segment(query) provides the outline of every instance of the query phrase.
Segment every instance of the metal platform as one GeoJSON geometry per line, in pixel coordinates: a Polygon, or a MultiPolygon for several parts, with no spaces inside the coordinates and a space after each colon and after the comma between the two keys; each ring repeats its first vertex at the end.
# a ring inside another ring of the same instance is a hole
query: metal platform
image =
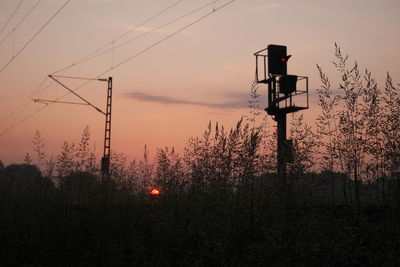
{"type": "Polygon", "coordinates": [[[276,115],[278,113],[291,113],[296,112],[302,110],[308,109],[308,107],[304,107],[292,106],[292,107],[276,108],[270,107],[272,108],[265,108],[265,111],[270,115],[276,115]]]}

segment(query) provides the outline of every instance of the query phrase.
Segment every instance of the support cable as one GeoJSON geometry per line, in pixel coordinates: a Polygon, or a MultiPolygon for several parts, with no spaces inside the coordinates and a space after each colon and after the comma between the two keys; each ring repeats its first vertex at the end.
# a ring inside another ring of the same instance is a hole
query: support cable
{"type": "Polygon", "coordinates": [[[15,31],[13,28],[12,33],[13,33],[12,38],[12,58],[16,57],[15,56],[15,31]]]}
{"type": "MultiPolygon", "coordinates": [[[[90,106],[94,108],[96,110],[104,115],[106,114],[102,111],[102,110],[95,106],[85,99],[76,93],[75,90],[73,90],[68,87],[53,77],[54,76],[49,75],[49,78],[53,79],[53,80],[66,89],[71,93],[73,94],[90,106]]],[[[91,81],[93,80],[88,80],[91,81]]]]}
{"type": "Polygon", "coordinates": [[[47,104],[52,103],[71,104],[76,105],[89,105],[86,103],[77,102],[63,101],[50,100],[42,99],[31,99],[35,102],[47,105],[47,104]]]}
{"type": "Polygon", "coordinates": [[[11,59],[0,69],[0,73],[9,66],[10,63],[27,47],[40,33],[56,16],[60,13],[71,0],[67,0],[56,12],[38,31],[33,35],[11,59]]]}
{"type": "Polygon", "coordinates": [[[31,9],[22,17],[8,34],[0,41],[0,45],[8,39],[13,32],[15,32],[22,22],[29,16],[42,0],[37,0],[37,1],[31,9]]]}
{"type": "MultiPolygon", "coordinates": [[[[201,17],[193,21],[187,25],[181,28],[169,35],[154,43],[146,48],[126,59],[122,61],[114,66],[114,69],[132,60],[148,51],[171,38],[190,27],[194,25],[208,17],[217,11],[227,6],[237,0],[230,0],[230,1],[226,3],[212,11],[207,13],[201,17]]],[[[109,69],[97,76],[97,78],[111,71],[111,69],[109,69]]]]}
{"type": "Polygon", "coordinates": [[[20,1],[15,9],[5,23],[0,30],[0,35],[2,32],[9,23],[15,14],[22,4],[24,0],[20,0],[20,1]]]}
{"type": "Polygon", "coordinates": [[[105,48],[111,45],[124,37],[140,28],[142,26],[153,20],[163,14],[177,5],[184,0],[179,0],[157,13],[151,17],[142,22],[138,25],[123,33],[116,38],[111,41],[106,43],[97,49],[90,53],[85,56],[82,57],[73,63],[62,68],[52,73],[53,74],[55,74],[64,71],[82,63],[88,61],[85,59],[89,58],[103,50],[105,48]]]}
{"type": "Polygon", "coordinates": [[[11,125],[0,133],[0,136],[2,136],[11,130],[23,123],[34,116],[47,107],[49,106],[47,105],[45,105],[40,108],[39,108],[35,111],[26,117],[22,119],[16,123],[11,125]]]}
{"type": "Polygon", "coordinates": [[[40,90],[44,85],[48,78],[49,77],[45,77],[41,82],[31,93],[27,98],[25,101],[24,101],[18,106],[6,117],[2,120],[0,121],[0,125],[4,124],[6,122],[15,114],[17,114],[16,117],[17,119],[19,116],[26,107],[31,101],[31,98],[39,92],[40,90]]]}
{"type": "MultiPolygon", "coordinates": [[[[112,70],[121,66],[128,62],[145,53],[155,47],[164,42],[183,31],[186,29],[203,20],[209,16],[222,9],[237,0],[230,0],[230,1],[213,10],[200,17],[188,24],[156,42],[124,60],[113,66],[115,67],[111,68],[110,68],[101,73],[91,80],[89,80],[86,82],[75,88],[73,91],[76,91],[92,82],[94,80],[98,79],[106,74],[112,70]]],[[[58,99],[60,99],[70,94],[68,93],[65,94],[58,99]]]]}
{"type": "Polygon", "coordinates": [[[113,70],[114,62],[114,54],[115,42],[113,42],[112,45],[112,54],[111,63],[111,67],[113,70]]]}
{"type": "Polygon", "coordinates": [[[193,14],[199,11],[208,7],[213,6],[213,10],[210,13],[217,11],[215,7],[215,3],[222,0],[214,0],[181,16],[171,20],[166,23],[159,26],[141,34],[122,43],[116,46],[113,45],[112,47],[103,51],[99,51],[96,53],[92,53],[92,55],[86,57],[68,66],[53,73],[53,74],[58,73],[62,71],[64,71],[72,67],[77,66],[81,64],[89,61],[100,56],[110,52],[113,52],[114,50],[124,46],[135,41],[148,35],[156,31],[166,27],[193,14]]]}
{"type": "MultiPolygon", "coordinates": [[[[16,115],[10,123],[12,125],[19,119],[23,112],[27,109],[30,102],[31,102],[31,98],[29,97],[25,102],[25,103],[22,107],[16,114],[16,115]]],[[[42,89],[45,90],[49,88],[51,84],[48,84],[47,86],[42,89]]],[[[37,90],[39,91],[35,94],[39,94],[40,92],[40,90],[37,90]]]]}
{"type": "MultiPolygon", "coordinates": [[[[47,75],[43,81],[40,84],[30,95],[27,100],[23,102],[9,115],[4,119],[0,123],[0,125],[4,124],[7,121],[16,113],[20,111],[16,118],[14,120],[18,118],[20,114],[32,100],[33,95],[38,91],[40,91],[40,89],[44,84],[48,78],[48,76],[47,75]]],[[[112,41],[113,42],[122,38],[127,35],[131,32],[136,30],[140,27],[156,18],[177,5],[184,0],[178,0],[171,5],[152,16],[141,23],[137,26],[126,32],[122,34],[112,41]]],[[[28,17],[30,13],[34,10],[41,0],[38,0],[32,8],[17,24],[14,28],[15,29],[28,17]]],[[[96,53],[109,45],[109,42],[98,49],[84,57],[79,60],[81,60],[96,53]]],[[[75,62],[74,64],[68,66],[64,68],[53,73],[54,74],[60,72],[69,68],[75,66],[75,62]]],[[[58,76],[56,77],[63,78],[77,79],[78,77],[71,77],[63,76],[65,77],[58,76]]],[[[13,31],[10,31],[6,38],[1,41],[0,40],[0,44],[4,42],[13,31]]],[[[52,76],[55,77],[55,75],[52,76]]]]}
{"type": "Polygon", "coordinates": [[[141,23],[137,26],[130,30],[122,34],[118,37],[113,40],[114,42],[119,40],[126,36],[130,33],[137,30],[139,28],[147,23],[160,16],[161,15],[174,7],[184,0],[178,0],[171,5],[166,8],[153,16],[141,23]]]}
{"type": "MultiPolygon", "coordinates": [[[[146,48],[126,59],[114,66],[114,69],[121,66],[126,63],[145,53],[155,47],[167,40],[171,38],[179,33],[203,20],[209,16],[236,1],[237,0],[231,0],[212,11],[207,13],[201,17],[193,21],[185,26],[181,28],[169,35],[154,43],[146,48]]],[[[77,94],[74,92],[90,83],[95,80],[101,80],[100,77],[106,74],[112,70],[111,68],[91,79],[80,85],[74,89],[67,89],[71,91],[61,96],[53,101],[58,101],[71,93],[77,94]]],[[[52,103],[48,103],[23,119],[19,121],[15,124],[6,129],[0,133],[0,136],[2,136],[17,126],[23,123],[50,105],[52,103]]],[[[97,110],[96,106],[92,106],[98,111],[104,114],[101,110],[97,110]]],[[[51,75],[48,76],[51,78],[51,75]]],[[[54,78],[51,79],[55,80],[54,78]]]]}

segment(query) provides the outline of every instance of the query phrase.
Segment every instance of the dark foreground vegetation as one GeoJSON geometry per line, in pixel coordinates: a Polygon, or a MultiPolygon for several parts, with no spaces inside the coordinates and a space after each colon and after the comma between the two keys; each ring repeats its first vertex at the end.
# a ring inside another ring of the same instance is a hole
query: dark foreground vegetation
{"type": "Polygon", "coordinates": [[[95,176],[86,172],[74,172],[65,177],[65,181],[57,188],[48,178],[42,177],[38,168],[32,165],[11,165],[1,171],[0,216],[0,266],[233,266],[343,266],[400,266],[400,211],[397,201],[379,205],[363,202],[358,206],[342,202],[333,204],[325,196],[328,189],[322,185],[330,179],[329,174],[303,176],[297,183],[302,186],[284,189],[278,177],[266,176],[254,178],[254,186],[243,184],[234,189],[229,186],[210,187],[191,184],[187,186],[181,184],[164,188],[160,196],[151,196],[147,188],[130,188],[130,184],[108,180],[102,182],[95,176]]]}
{"type": "Polygon", "coordinates": [[[4,166],[0,163],[0,266],[341,266],[400,266],[400,96],[399,89],[388,74],[384,88],[380,90],[370,72],[361,73],[357,64],[347,67],[347,59],[336,46],[336,61],[334,65],[339,74],[339,86],[332,89],[330,80],[320,66],[321,87],[318,91],[321,113],[313,130],[298,114],[292,117],[289,134],[293,142],[293,150],[288,152],[288,177],[276,176],[276,134],[259,109],[256,82],[252,86],[251,114],[239,121],[236,127],[228,131],[217,125],[209,125],[202,137],[189,139],[182,157],[169,148],[157,150],[155,160],[150,160],[148,151],[145,147],[143,160],[128,162],[123,154],[112,153],[110,174],[106,176],[99,174],[98,160],[90,146],[90,132],[86,127],[78,144],[65,142],[59,155],[52,157],[46,156],[44,140],[38,131],[34,138],[35,166],[29,153],[25,158],[25,164],[4,166]],[[153,187],[159,187],[161,194],[156,196],[148,194],[153,187]]]}

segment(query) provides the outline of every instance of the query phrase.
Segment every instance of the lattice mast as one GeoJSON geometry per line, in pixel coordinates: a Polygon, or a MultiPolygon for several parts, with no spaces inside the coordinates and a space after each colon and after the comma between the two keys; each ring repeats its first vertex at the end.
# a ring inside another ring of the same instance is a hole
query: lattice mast
{"type": "Polygon", "coordinates": [[[66,76],[62,76],[50,75],[48,76],[58,84],[83,101],[84,102],[75,102],[54,100],[42,99],[31,99],[35,102],[41,103],[47,105],[51,103],[69,104],[78,105],[89,105],[97,111],[105,116],[105,126],[104,145],[104,149],[103,156],[101,162],[101,171],[103,179],[109,175],[110,162],[111,132],[111,122],[112,100],[112,77],[107,78],[109,79],[95,78],[72,77],[66,76]],[[106,113],[75,92],[76,90],[71,89],[64,83],[58,79],[75,79],[84,80],[93,81],[108,82],[107,90],[106,109],[106,113]]]}
{"type": "Polygon", "coordinates": [[[103,177],[109,174],[110,162],[110,153],[111,153],[110,149],[111,143],[111,123],[112,101],[112,77],[109,77],[108,80],[107,99],[106,103],[105,124],[104,148],[104,151],[101,163],[101,169],[103,177]]]}

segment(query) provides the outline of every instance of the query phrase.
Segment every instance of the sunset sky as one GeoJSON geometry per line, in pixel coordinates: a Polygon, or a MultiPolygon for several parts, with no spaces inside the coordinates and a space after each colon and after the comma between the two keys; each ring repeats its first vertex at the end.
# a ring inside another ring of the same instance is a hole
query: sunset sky
{"type": "MultiPolygon", "coordinates": [[[[112,149],[125,154],[131,159],[140,157],[145,143],[153,153],[157,147],[173,146],[181,153],[189,136],[201,136],[209,121],[222,123],[227,128],[233,126],[241,116],[247,113],[250,85],[254,77],[255,63],[253,53],[271,44],[285,44],[291,57],[288,64],[289,74],[309,76],[311,109],[303,112],[310,124],[318,112],[315,90],[320,85],[315,64],[321,65],[335,81],[331,62],[334,58],[334,42],[338,43],[344,52],[350,54],[350,61],[357,60],[363,69],[368,67],[382,86],[388,70],[396,82],[400,81],[400,33],[400,0],[295,0],[237,0],[219,10],[228,0],[71,0],[17,56],[16,54],[63,5],[66,0],[42,0],[22,22],[17,24],[36,4],[38,0],[24,0],[16,10],[20,0],[0,0],[0,70],[10,61],[9,65],[0,73],[0,159],[6,164],[21,162],[27,152],[32,153],[32,139],[36,130],[40,131],[45,141],[47,154],[56,156],[64,141],[78,141],[85,126],[90,126],[93,142],[98,153],[102,152],[104,133],[104,116],[87,106],[52,104],[28,119],[23,120],[44,104],[32,102],[30,98],[55,99],[67,92],[46,76],[70,65],[106,44],[107,53],[58,73],[66,76],[95,77],[107,71],[102,77],[113,76],[112,149]],[[216,12],[176,35],[137,56],[140,52],[215,9],[216,12]],[[207,6],[163,28],[157,28],[202,6],[207,6]],[[137,26],[175,3],[173,7],[142,26],[137,26]],[[115,39],[131,29],[137,29],[120,39],[115,39]],[[14,16],[6,23],[15,10],[14,16]],[[134,39],[125,45],[119,45],[134,39]]],[[[93,82],[76,91],[104,111],[106,98],[106,83],[93,82]]],[[[74,89],[86,81],[64,79],[65,84],[74,89]]],[[[80,101],[75,96],[66,96],[63,101],[80,101]]]]}

